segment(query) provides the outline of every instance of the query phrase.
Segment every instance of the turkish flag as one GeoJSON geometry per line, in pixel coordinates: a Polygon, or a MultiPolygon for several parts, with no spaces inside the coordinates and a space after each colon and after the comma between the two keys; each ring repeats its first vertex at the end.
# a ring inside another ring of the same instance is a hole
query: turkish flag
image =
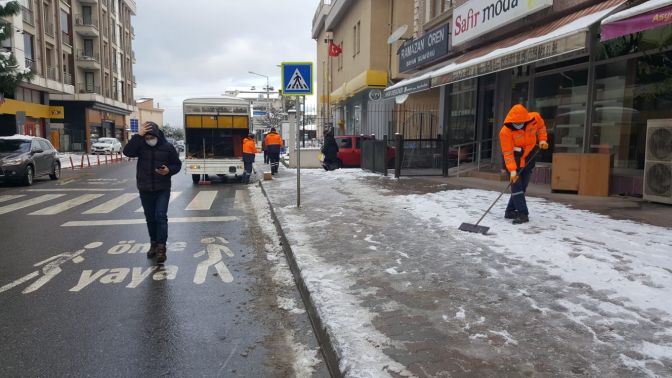
{"type": "Polygon", "coordinates": [[[328,55],[332,57],[336,57],[342,53],[342,48],[337,45],[332,41],[330,41],[329,44],[329,50],[328,55]]]}

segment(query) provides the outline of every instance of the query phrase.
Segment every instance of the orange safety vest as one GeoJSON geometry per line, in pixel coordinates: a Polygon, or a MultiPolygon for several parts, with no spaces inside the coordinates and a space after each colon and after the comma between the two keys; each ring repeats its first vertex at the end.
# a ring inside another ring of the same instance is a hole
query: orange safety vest
{"type": "Polygon", "coordinates": [[[257,150],[256,146],[256,142],[251,138],[247,137],[243,139],[243,153],[256,154],[257,150]]]}
{"type": "Polygon", "coordinates": [[[516,104],[510,110],[500,131],[500,141],[504,162],[509,172],[515,171],[519,168],[524,168],[526,159],[538,143],[542,141],[547,141],[547,134],[545,124],[539,113],[533,112],[529,112],[522,104],[516,104]],[[514,155],[514,151],[522,151],[523,154],[520,160],[520,167],[517,166],[514,155]],[[514,123],[524,123],[526,124],[521,130],[517,130],[511,125],[514,123]]]}
{"type": "Polygon", "coordinates": [[[271,132],[266,136],[265,141],[266,146],[277,145],[278,145],[282,147],[283,143],[282,139],[278,133],[276,132],[271,132]]]}

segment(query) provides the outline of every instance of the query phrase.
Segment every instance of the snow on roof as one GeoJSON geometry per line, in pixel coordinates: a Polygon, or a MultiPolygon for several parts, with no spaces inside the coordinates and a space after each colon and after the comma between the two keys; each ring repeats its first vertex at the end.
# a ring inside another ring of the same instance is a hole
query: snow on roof
{"type": "Polygon", "coordinates": [[[16,135],[8,136],[0,136],[0,139],[7,140],[24,140],[29,141],[36,138],[36,137],[31,136],[27,135],[23,135],[15,134],[16,135]]]}
{"type": "Polygon", "coordinates": [[[230,96],[221,96],[219,97],[213,97],[193,98],[189,98],[184,100],[183,104],[210,104],[214,105],[225,104],[241,104],[250,105],[248,100],[230,96]]]}
{"type": "Polygon", "coordinates": [[[603,20],[601,24],[604,24],[621,20],[634,16],[641,14],[646,13],[665,6],[672,5],[672,0],[650,0],[642,4],[624,10],[608,17],[603,20]]]}

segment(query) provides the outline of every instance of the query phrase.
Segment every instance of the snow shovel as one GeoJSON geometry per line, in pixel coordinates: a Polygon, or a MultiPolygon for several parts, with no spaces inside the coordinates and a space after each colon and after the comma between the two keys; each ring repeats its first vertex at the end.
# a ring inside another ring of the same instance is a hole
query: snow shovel
{"type": "MultiPolygon", "coordinates": [[[[512,184],[510,181],[509,184],[501,191],[499,195],[481,217],[475,224],[465,223],[461,224],[458,229],[462,231],[470,232],[475,233],[480,233],[486,235],[489,230],[489,227],[479,225],[480,223],[489,212],[500,199],[506,191],[508,191],[512,184]]],[[[540,150],[538,147],[529,160],[533,161],[540,150]]],[[[527,165],[521,170],[521,174],[529,166],[527,165]]]]}

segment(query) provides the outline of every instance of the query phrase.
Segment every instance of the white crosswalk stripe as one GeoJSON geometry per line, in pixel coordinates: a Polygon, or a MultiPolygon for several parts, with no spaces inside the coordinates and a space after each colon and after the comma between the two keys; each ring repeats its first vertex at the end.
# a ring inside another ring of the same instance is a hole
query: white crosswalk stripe
{"type": "Polygon", "coordinates": [[[84,212],[81,214],[102,214],[109,213],[118,208],[130,202],[138,197],[140,195],[137,193],[126,193],[117,197],[102,204],[84,212]]]}
{"type": "MultiPolygon", "coordinates": [[[[170,196],[169,203],[172,203],[174,199],[175,199],[183,192],[171,192],[170,196]]],[[[134,211],[137,213],[143,213],[144,211],[143,207],[142,206],[136,210],[134,211]]]]}
{"type": "Polygon", "coordinates": [[[19,198],[25,196],[23,195],[1,195],[0,198],[0,202],[4,202],[19,198]]]}
{"type": "Polygon", "coordinates": [[[209,210],[211,207],[217,195],[217,191],[200,191],[184,210],[209,210]]]}
{"type": "Polygon", "coordinates": [[[31,213],[28,215],[51,215],[58,214],[65,211],[100,197],[104,194],[85,194],[75,198],[40,210],[31,213]]]}
{"type": "Polygon", "coordinates": [[[46,194],[34,198],[4,206],[0,208],[0,214],[5,214],[17,210],[38,204],[52,200],[66,195],[64,194],[46,194]]]}

